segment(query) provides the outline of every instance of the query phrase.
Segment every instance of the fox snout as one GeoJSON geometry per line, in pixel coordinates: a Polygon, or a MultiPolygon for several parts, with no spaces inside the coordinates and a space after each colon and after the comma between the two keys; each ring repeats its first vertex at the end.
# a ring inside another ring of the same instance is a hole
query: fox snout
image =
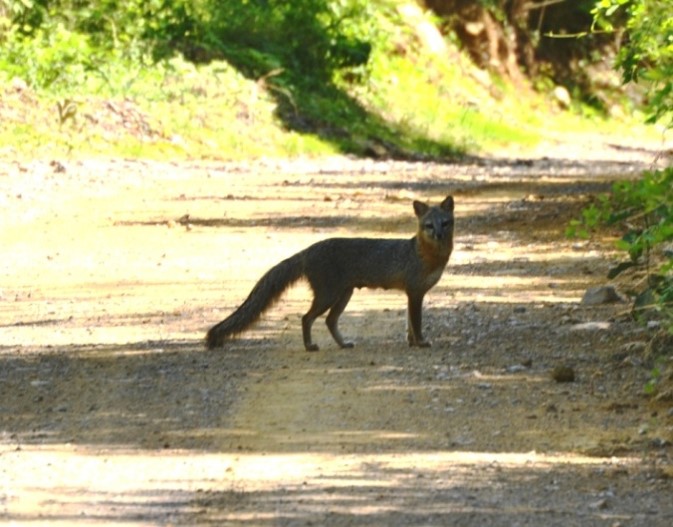
{"type": "Polygon", "coordinates": [[[444,242],[453,238],[453,220],[446,218],[441,219],[425,225],[425,234],[432,240],[439,242],[444,242]]]}

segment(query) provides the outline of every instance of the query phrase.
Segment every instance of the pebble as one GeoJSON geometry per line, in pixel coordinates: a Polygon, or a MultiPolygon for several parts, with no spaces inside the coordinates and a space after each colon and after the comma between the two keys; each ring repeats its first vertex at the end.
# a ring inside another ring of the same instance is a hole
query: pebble
{"type": "Polygon", "coordinates": [[[609,285],[607,286],[598,286],[587,289],[581,301],[581,305],[600,305],[621,302],[625,301],[623,297],[618,292],[614,286],[609,285]]]}
{"type": "Polygon", "coordinates": [[[609,507],[609,503],[607,499],[601,499],[589,505],[590,509],[600,510],[604,510],[608,508],[609,507]]]}
{"type": "Polygon", "coordinates": [[[612,323],[605,321],[596,321],[592,322],[588,322],[571,325],[570,330],[572,331],[593,331],[606,330],[610,329],[612,323]]]}

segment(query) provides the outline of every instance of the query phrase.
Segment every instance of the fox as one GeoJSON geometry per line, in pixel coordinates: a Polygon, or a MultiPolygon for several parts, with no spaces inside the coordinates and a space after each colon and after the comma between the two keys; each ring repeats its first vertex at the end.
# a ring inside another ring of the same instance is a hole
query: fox
{"type": "Polygon", "coordinates": [[[410,347],[429,347],[432,343],[424,338],[422,329],[422,305],[425,294],[439,281],[453,250],[454,218],[454,199],[450,194],[436,207],[414,199],[413,208],[417,221],[417,233],[409,239],[363,238],[329,238],[316,243],[280,262],[262,276],[242,304],[229,316],[209,329],[206,336],[206,345],[209,350],[223,346],[227,340],[240,334],[251,326],[280,299],[285,290],[303,277],[307,280],[313,293],[313,299],[309,309],[301,320],[303,343],[306,350],[312,352],[319,351],[319,346],[313,342],[311,332],[314,321],[327,311],[326,324],[331,336],[340,348],[353,348],[355,343],[342,337],[338,325],[339,319],[350,300],[355,288],[377,288],[403,290],[407,296],[407,340],[410,347]]]}

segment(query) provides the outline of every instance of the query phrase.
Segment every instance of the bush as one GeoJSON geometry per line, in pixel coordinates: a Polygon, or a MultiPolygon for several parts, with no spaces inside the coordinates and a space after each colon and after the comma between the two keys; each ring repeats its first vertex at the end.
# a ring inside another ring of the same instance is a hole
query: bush
{"type": "MultiPolygon", "coordinates": [[[[330,82],[338,69],[366,64],[371,50],[371,43],[362,37],[366,34],[368,4],[362,0],[297,0],[290,2],[279,0],[256,0],[221,2],[214,0],[103,0],[99,2],[85,2],[81,0],[5,0],[7,6],[4,10],[5,30],[0,25],[0,68],[21,77],[38,87],[50,86],[55,79],[67,77],[71,70],[92,70],[92,59],[104,60],[111,53],[126,60],[149,55],[156,61],[182,53],[187,59],[198,63],[220,58],[227,59],[251,77],[258,78],[280,69],[295,82],[330,82]]],[[[72,83],[81,81],[79,72],[72,83]]]]}
{"type": "MultiPolygon", "coordinates": [[[[636,308],[655,306],[664,315],[673,333],[673,251],[669,245],[673,240],[673,166],[663,170],[647,171],[638,181],[617,183],[611,195],[603,198],[598,206],[592,206],[584,211],[582,221],[574,222],[570,231],[583,233],[601,223],[620,226],[624,235],[617,245],[630,256],[630,263],[619,266],[621,270],[639,263],[646,264],[648,271],[648,282],[636,302],[636,308]],[[654,250],[657,257],[651,258],[654,250]]],[[[646,83],[650,90],[648,123],[663,122],[668,129],[673,125],[673,20],[670,16],[670,2],[647,0],[599,0],[594,11],[595,25],[605,31],[613,31],[620,25],[626,30],[616,65],[622,72],[624,82],[646,83]]]]}
{"type": "MultiPolygon", "coordinates": [[[[610,195],[601,197],[598,203],[585,209],[580,220],[572,222],[569,230],[571,234],[588,235],[589,231],[601,225],[616,226],[623,235],[616,245],[628,254],[629,260],[614,267],[608,278],[613,278],[625,270],[638,265],[646,268],[647,280],[635,298],[633,313],[637,318],[649,318],[657,315],[664,321],[664,328],[669,336],[664,339],[665,346],[653,345],[663,333],[656,336],[649,345],[657,355],[650,379],[644,387],[645,393],[654,395],[661,390],[660,385],[672,378],[670,374],[664,375],[662,370],[663,358],[671,354],[670,339],[673,334],[673,166],[662,170],[647,171],[636,181],[615,183],[610,195]]],[[[594,11],[595,25],[603,30],[612,31],[621,23],[626,31],[623,44],[618,55],[616,67],[621,69],[624,82],[645,83],[649,89],[650,97],[647,104],[650,114],[647,120],[651,123],[662,122],[670,129],[673,123],[673,20],[670,16],[670,2],[649,0],[599,0],[594,11]]]]}
{"type": "Polygon", "coordinates": [[[28,36],[13,28],[6,34],[0,54],[0,69],[10,77],[20,77],[32,86],[42,88],[58,88],[65,85],[77,85],[83,83],[90,68],[92,49],[87,36],[69,31],[61,24],[56,24],[48,30],[38,29],[28,36]]]}
{"type": "Polygon", "coordinates": [[[571,223],[570,234],[587,236],[590,231],[601,226],[615,227],[623,234],[616,246],[628,254],[629,260],[613,270],[610,277],[614,279],[620,272],[636,265],[645,265],[650,272],[646,291],[648,298],[658,300],[657,307],[673,321],[673,278],[670,273],[673,268],[673,247],[668,247],[673,240],[673,167],[663,170],[649,171],[636,181],[619,182],[613,185],[612,194],[601,197],[597,203],[584,210],[582,219],[571,223]]]}
{"type": "Polygon", "coordinates": [[[621,70],[623,82],[635,82],[647,85],[650,89],[650,96],[647,103],[650,113],[648,120],[651,123],[663,121],[669,129],[673,124],[673,17],[671,17],[671,4],[669,0],[599,0],[593,12],[596,26],[604,31],[615,31],[619,26],[626,31],[617,59],[616,66],[621,70]]]}

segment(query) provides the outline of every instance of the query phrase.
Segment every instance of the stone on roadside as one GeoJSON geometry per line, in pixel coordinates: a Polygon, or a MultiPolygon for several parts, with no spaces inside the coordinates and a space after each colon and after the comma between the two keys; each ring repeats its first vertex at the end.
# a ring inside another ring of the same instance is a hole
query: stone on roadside
{"type": "Polygon", "coordinates": [[[610,285],[598,286],[587,289],[581,301],[581,304],[586,306],[595,305],[600,305],[621,302],[625,301],[623,297],[618,292],[614,286],[610,285]]]}
{"type": "Polygon", "coordinates": [[[561,86],[556,86],[552,91],[552,95],[559,105],[561,107],[566,109],[570,107],[572,102],[571,97],[569,91],[565,87],[561,86]]]}
{"type": "Polygon", "coordinates": [[[594,321],[588,322],[575,324],[570,327],[570,331],[594,331],[609,330],[611,327],[611,323],[607,321],[594,321]]]}

